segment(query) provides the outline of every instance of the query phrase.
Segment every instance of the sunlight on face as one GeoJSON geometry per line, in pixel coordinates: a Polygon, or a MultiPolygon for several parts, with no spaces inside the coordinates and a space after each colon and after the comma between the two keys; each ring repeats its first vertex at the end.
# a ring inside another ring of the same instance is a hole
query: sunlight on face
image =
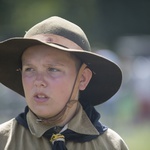
{"type": "Polygon", "coordinates": [[[77,60],[70,55],[70,53],[65,52],[54,49],[47,46],[41,45],[30,47],[24,51],[22,58],[22,79],[24,91],[25,93],[26,101],[30,109],[38,116],[46,118],[51,117],[59,113],[64,107],[69,99],[75,80],[77,73],[77,60]]]}

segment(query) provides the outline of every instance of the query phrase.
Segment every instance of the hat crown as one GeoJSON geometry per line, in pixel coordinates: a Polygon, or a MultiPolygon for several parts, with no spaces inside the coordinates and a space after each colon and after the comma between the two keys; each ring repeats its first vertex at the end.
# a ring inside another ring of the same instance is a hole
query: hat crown
{"type": "Polygon", "coordinates": [[[91,48],[88,40],[85,34],[81,28],[73,23],[69,21],[59,17],[55,16],[53,16],[37,24],[28,30],[25,35],[24,38],[29,38],[36,35],[41,34],[53,34],[61,36],[66,38],[72,41],[78,45],[84,50],[91,51],[91,48]]]}

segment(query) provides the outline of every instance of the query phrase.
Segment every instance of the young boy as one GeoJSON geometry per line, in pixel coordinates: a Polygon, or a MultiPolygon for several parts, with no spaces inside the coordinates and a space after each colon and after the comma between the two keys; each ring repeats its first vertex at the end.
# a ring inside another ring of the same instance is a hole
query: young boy
{"type": "Polygon", "coordinates": [[[27,32],[23,38],[15,38],[9,39],[0,43],[0,54],[1,58],[0,69],[0,77],[1,83],[25,97],[27,105],[24,112],[20,114],[15,118],[7,122],[0,125],[0,149],[11,150],[42,150],[40,149],[49,150],[51,149],[56,150],[77,150],[127,150],[128,148],[122,139],[117,133],[103,125],[99,122],[100,116],[93,106],[103,103],[113,96],[118,90],[121,84],[122,76],[120,69],[116,64],[92,52],[87,37],[80,27],[62,18],[54,16],[47,19],[35,25],[27,32]]]}

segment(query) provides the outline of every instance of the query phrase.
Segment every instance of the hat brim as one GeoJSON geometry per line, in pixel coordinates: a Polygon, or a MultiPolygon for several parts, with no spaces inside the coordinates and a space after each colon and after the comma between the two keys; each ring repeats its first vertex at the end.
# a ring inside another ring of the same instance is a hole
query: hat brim
{"type": "Polygon", "coordinates": [[[66,51],[74,54],[86,64],[92,70],[93,74],[93,76],[90,82],[85,90],[80,92],[80,100],[89,102],[92,105],[97,105],[102,103],[106,101],[112,97],[118,90],[120,87],[122,79],[122,74],[120,69],[116,64],[109,60],[101,56],[94,53],[83,50],[68,49],[58,45],[50,43],[44,43],[40,41],[33,39],[17,38],[13,38],[6,41],[0,43],[0,80],[2,84],[23,96],[25,96],[24,95],[20,73],[16,71],[18,69],[19,65],[19,61],[22,54],[25,49],[31,46],[43,44],[57,49],[60,50],[66,51]]]}

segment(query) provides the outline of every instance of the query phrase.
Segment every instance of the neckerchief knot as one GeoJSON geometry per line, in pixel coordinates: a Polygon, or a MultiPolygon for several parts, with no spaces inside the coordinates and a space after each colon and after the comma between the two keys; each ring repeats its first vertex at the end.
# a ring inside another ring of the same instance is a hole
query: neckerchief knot
{"type": "Polygon", "coordinates": [[[52,144],[52,150],[67,150],[66,146],[65,145],[65,136],[59,133],[57,134],[53,134],[50,139],[50,141],[52,144]]]}
{"type": "Polygon", "coordinates": [[[64,135],[63,135],[59,133],[57,134],[53,134],[50,140],[50,141],[53,145],[55,141],[61,141],[65,142],[65,138],[64,135]]]}

